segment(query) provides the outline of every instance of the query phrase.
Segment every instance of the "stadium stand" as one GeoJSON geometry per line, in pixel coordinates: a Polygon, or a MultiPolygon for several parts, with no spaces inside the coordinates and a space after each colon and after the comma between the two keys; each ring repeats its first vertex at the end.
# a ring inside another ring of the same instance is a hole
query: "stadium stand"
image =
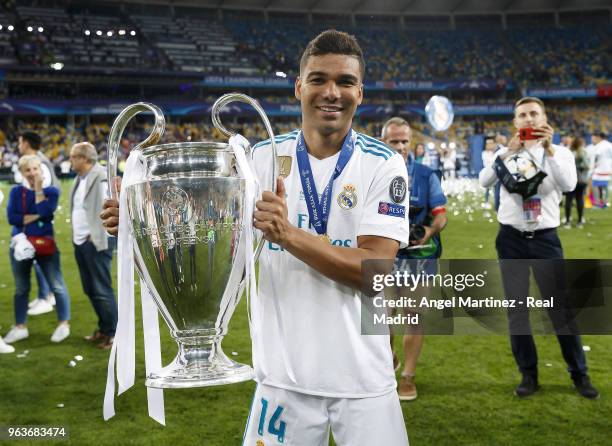
{"type": "MultiPolygon", "coordinates": [[[[123,3],[64,2],[51,0],[4,1],[0,10],[0,145],[3,166],[13,164],[18,133],[28,128],[43,134],[45,151],[57,164],[62,162],[72,144],[87,138],[104,153],[110,123],[121,105],[140,100],[189,102],[182,112],[170,113],[164,142],[221,138],[204,119],[205,106],[193,114],[188,107],[211,103],[222,93],[238,88],[276,111],[273,121],[278,134],[299,126],[291,78],[298,74],[298,58],[311,36],[332,26],[355,34],[363,46],[367,64],[364,104],[369,112],[359,116],[355,127],[377,136],[381,120],[395,113],[407,117],[415,129],[415,142],[455,141],[461,150],[469,147],[472,136],[511,131],[509,115],[514,100],[529,92],[576,89],[576,94],[545,97],[553,126],[560,131],[587,136],[597,131],[612,131],[609,98],[612,94],[611,21],[596,11],[577,14],[568,11],[499,15],[444,15],[410,16],[285,12],[176,6],[172,2],[145,5],[130,1],[123,3]],[[457,108],[475,105],[475,110],[457,114],[454,124],[446,134],[435,134],[423,118],[423,107],[431,94],[447,94],[457,108]],[[227,84],[226,79],[285,79],[287,84],[270,88],[248,84],[227,84]],[[69,112],[73,100],[101,101],[80,110],[69,112]],[[402,83],[432,84],[425,88],[397,88],[402,83]],[[215,85],[203,85],[206,78],[219,79],[215,85]],[[24,101],[18,114],[13,101],[24,101]]],[[[245,125],[244,116],[235,116],[233,125],[254,142],[266,137],[260,125],[245,125]]],[[[143,139],[148,125],[144,119],[132,125],[124,141],[126,153],[130,145],[143,139]]]]}
{"type": "MultiPolygon", "coordinates": [[[[353,32],[362,42],[368,60],[367,77],[373,80],[395,80],[504,79],[520,82],[554,84],[558,86],[591,85],[610,78],[610,25],[596,23],[593,27],[571,23],[557,27],[552,23],[534,28],[525,28],[525,23],[519,20],[506,30],[495,28],[490,20],[480,29],[467,22],[455,29],[401,27],[398,21],[360,17],[354,25],[345,17],[316,15],[312,24],[308,23],[304,14],[281,14],[269,16],[267,26],[262,26],[262,17],[248,11],[229,11],[221,18],[211,10],[176,7],[174,15],[162,14],[154,15],[127,11],[118,15],[104,15],[71,9],[17,6],[14,13],[19,23],[13,34],[19,37],[19,44],[12,44],[9,32],[0,29],[0,61],[4,66],[17,59],[23,64],[39,66],[60,62],[67,66],[147,68],[220,74],[250,74],[273,75],[279,70],[291,76],[296,76],[296,59],[311,36],[328,27],[335,26],[353,32]]],[[[8,16],[0,16],[0,22],[8,26],[8,16]]]]}

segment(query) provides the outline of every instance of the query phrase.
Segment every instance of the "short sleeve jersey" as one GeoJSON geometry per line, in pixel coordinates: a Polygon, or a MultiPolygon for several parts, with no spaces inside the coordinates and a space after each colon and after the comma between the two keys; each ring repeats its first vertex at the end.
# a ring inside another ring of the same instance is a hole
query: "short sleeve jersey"
{"type": "MultiPolygon", "coordinates": [[[[257,306],[258,339],[253,341],[257,382],[308,394],[344,398],[358,398],[382,395],[395,389],[396,385],[388,336],[361,335],[361,302],[358,291],[329,279],[274,243],[266,242],[260,260],[257,306]]],[[[342,172],[333,183],[327,233],[333,245],[356,249],[358,236],[372,235],[394,239],[405,245],[409,238],[407,172],[402,158],[381,142],[351,130],[354,152],[342,172]]],[[[289,219],[296,227],[316,235],[316,231],[310,226],[309,214],[302,187],[296,157],[296,148],[299,134],[297,130],[275,138],[279,163],[284,180],[289,219]]],[[[329,181],[339,156],[338,152],[333,156],[320,160],[308,154],[317,191],[320,195],[329,181]]],[[[256,172],[261,184],[269,184],[272,152],[269,139],[254,146],[252,154],[256,172]]]]}

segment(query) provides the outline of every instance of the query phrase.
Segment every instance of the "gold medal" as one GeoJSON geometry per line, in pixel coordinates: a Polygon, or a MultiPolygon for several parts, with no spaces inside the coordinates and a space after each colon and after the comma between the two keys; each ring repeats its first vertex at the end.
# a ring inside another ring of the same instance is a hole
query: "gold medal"
{"type": "Polygon", "coordinates": [[[321,241],[325,243],[330,244],[332,243],[330,237],[326,234],[321,234],[323,235],[318,235],[318,237],[321,241]]]}
{"type": "Polygon", "coordinates": [[[292,157],[290,156],[277,156],[278,170],[279,168],[279,175],[285,177],[289,176],[291,170],[292,162],[292,157]]]}

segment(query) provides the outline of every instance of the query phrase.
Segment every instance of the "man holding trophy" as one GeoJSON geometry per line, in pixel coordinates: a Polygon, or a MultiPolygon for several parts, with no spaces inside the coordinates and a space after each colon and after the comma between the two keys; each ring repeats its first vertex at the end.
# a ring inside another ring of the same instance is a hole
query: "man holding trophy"
{"type": "MultiPolygon", "coordinates": [[[[408,445],[408,439],[397,393],[388,336],[361,336],[361,311],[362,261],[370,259],[394,259],[400,244],[406,245],[409,237],[407,174],[402,158],[379,141],[351,130],[353,116],[362,99],[365,68],[362,51],[354,37],[339,31],[325,31],[310,42],[301,57],[300,74],[295,86],[295,97],[301,101],[302,129],[274,138],[255,145],[252,152],[253,165],[259,179],[269,177],[273,165],[274,147],[283,167],[274,192],[266,189],[255,206],[253,226],[262,232],[266,241],[260,257],[258,292],[252,303],[253,360],[257,385],[245,432],[245,444],[327,445],[330,428],[337,444],[364,445],[408,445]]],[[[101,216],[110,233],[116,233],[119,213],[117,200],[108,200],[101,216]]]]}

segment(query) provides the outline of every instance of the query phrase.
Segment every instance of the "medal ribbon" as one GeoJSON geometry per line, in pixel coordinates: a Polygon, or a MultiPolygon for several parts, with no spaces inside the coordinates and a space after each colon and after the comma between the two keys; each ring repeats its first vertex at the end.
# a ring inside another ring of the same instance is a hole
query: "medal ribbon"
{"type": "Polygon", "coordinates": [[[342,172],[350,159],[354,150],[353,130],[350,130],[345,138],[333,173],[321,196],[321,200],[318,199],[318,194],[312,172],[307,149],[302,132],[300,132],[297,143],[296,155],[302,187],[306,202],[310,221],[318,235],[325,235],[327,232],[327,226],[330,209],[330,202],[332,194],[333,184],[342,172]]]}

